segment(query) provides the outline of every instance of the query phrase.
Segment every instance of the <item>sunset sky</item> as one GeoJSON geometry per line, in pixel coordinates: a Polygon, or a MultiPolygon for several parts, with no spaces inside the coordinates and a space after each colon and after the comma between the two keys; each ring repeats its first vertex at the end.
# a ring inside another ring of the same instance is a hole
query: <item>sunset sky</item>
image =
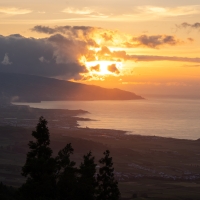
{"type": "Polygon", "coordinates": [[[65,80],[70,80],[88,84],[93,84],[105,87],[115,87],[135,92],[135,93],[145,95],[153,94],[186,95],[194,96],[199,95],[200,79],[200,0],[177,0],[173,1],[161,0],[142,0],[138,1],[132,0],[103,0],[99,1],[95,0],[56,0],[32,0],[28,1],[22,0],[13,1],[9,0],[1,0],[0,5],[0,72],[9,72],[31,74],[50,77],[54,77],[65,80]]]}

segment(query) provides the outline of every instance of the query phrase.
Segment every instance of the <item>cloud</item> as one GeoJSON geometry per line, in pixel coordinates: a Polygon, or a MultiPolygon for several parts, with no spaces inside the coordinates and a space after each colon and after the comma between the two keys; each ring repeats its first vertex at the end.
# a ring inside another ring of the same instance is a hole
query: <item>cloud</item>
{"type": "Polygon", "coordinates": [[[43,26],[37,25],[38,26],[34,26],[31,30],[39,33],[43,33],[51,35],[53,34],[60,33],[64,35],[72,40],[83,40],[89,43],[94,46],[98,46],[95,41],[91,39],[93,34],[100,28],[93,27],[87,26],[57,26],[53,28],[47,26],[43,26]]]}
{"type": "Polygon", "coordinates": [[[44,62],[49,63],[48,59],[47,61],[42,55],[39,59],[39,61],[43,63],[44,62]]]}
{"type": "Polygon", "coordinates": [[[146,55],[126,55],[125,58],[127,60],[133,60],[137,62],[138,61],[147,61],[145,62],[154,61],[172,61],[187,62],[196,63],[200,63],[200,59],[199,57],[195,58],[184,57],[180,57],[172,56],[174,57],[166,56],[162,56],[146,55]]]}
{"type": "Polygon", "coordinates": [[[102,46],[98,52],[97,50],[96,56],[97,56],[99,60],[108,60],[112,59],[111,55],[112,57],[112,52],[110,51],[108,47],[104,46],[102,46]]]}
{"type": "Polygon", "coordinates": [[[126,51],[114,51],[110,52],[110,58],[117,59],[123,59],[125,61],[132,60],[136,62],[142,62],[159,61],[172,61],[183,62],[200,63],[200,57],[193,58],[187,57],[170,56],[166,56],[148,55],[141,55],[127,54],[126,51]]]}
{"type": "Polygon", "coordinates": [[[197,65],[184,65],[181,67],[186,67],[193,68],[200,67],[200,64],[195,64],[197,65]]]}
{"type": "Polygon", "coordinates": [[[195,24],[190,24],[186,22],[183,23],[179,25],[177,25],[177,28],[187,28],[196,29],[200,29],[200,23],[199,22],[193,23],[195,24]]]}
{"type": "Polygon", "coordinates": [[[173,46],[183,44],[184,42],[174,36],[170,35],[143,35],[135,36],[128,34],[120,33],[119,31],[115,31],[104,29],[99,27],[83,26],[57,26],[52,28],[47,26],[35,26],[30,30],[35,31],[40,33],[44,33],[52,35],[53,34],[60,33],[64,35],[69,38],[83,40],[89,44],[89,42],[92,47],[99,47],[101,43],[102,45],[117,46],[128,48],[144,47],[153,48],[158,48],[162,46],[168,45],[173,46]]]}
{"type": "Polygon", "coordinates": [[[196,5],[174,6],[169,7],[165,6],[158,6],[150,5],[134,6],[127,4],[124,1],[124,5],[121,1],[122,5],[120,6],[114,6],[110,4],[109,6],[109,3],[106,7],[98,6],[100,5],[93,7],[85,7],[83,6],[78,8],[76,7],[68,7],[62,10],[71,20],[88,21],[94,20],[105,21],[116,21],[120,22],[129,21],[142,21],[157,20],[161,21],[166,18],[176,18],[182,16],[187,16],[196,15],[200,14],[200,5],[196,5]]]}
{"type": "Polygon", "coordinates": [[[78,59],[80,55],[87,53],[87,44],[83,42],[77,41],[73,41],[62,36],[58,34],[44,39],[26,38],[20,35],[16,34],[15,35],[5,36],[0,36],[0,57],[4,57],[3,61],[0,64],[0,72],[12,72],[17,73],[32,74],[44,76],[55,77],[62,77],[66,79],[75,78],[73,79],[81,78],[80,73],[88,72],[84,65],[81,64],[78,59]],[[10,60],[13,62],[11,66],[4,68],[5,64],[11,63],[10,60]]]}
{"type": "Polygon", "coordinates": [[[2,58],[0,65],[0,72],[12,72],[17,73],[32,74],[50,77],[61,77],[64,79],[81,79],[85,77],[92,76],[116,75],[117,76],[121,75],[123,64],[128,60],[136,62],[165,61],[174,61],[196,63],[200,63],[200,58],[176,57],[149,55],[132,55],[122,50],[111,50],[119,47],[123,49],[128,47],[131,48],[143,47],[154,48],[159,48],[165,45],[177,45],[183,42],[171,35],[146,35],[136,36],[124,34],[117,31],[109,30],[98,27],[82,26],[62,26],[50,27],[37,25],[31,30],[41,33],[46,33],[48,37],[39,39],[33,38],[27,38],[18,34],[14,34],[9,36],[0,36],[0,58],[2,58]],[[9,67],[5,67],[5,64],[9,65],[9,67]]]}
{"type": "Polygon", "coordinates": [[[72,14],[86,15],[91,14],[94,12],[92,9],[85,7],[84,7],[80,9],[76,9],[72,7],[70,7],[65,9],[61,12],[72,14]]]}
{"type": "Polygon", "coordinates": [[[95,71],[99,72],[100,70],[100,65],[98,63],[97,65],[90,67],[90,68],[91,71],[95,71]]]}
{"type": "Polygon", "coordinates": [[[112,41],[113,40],[113,36],[111,34],[104,32],[106,33],[104,33],[101,35],[105,40],[106,41],[112,41]]]}
{"type": "Polygon", "coordinates": [[[187,38],[188,41],[193,42],[195,40],[192,38],[187,38]]]}
{"type": "Polygon", "coordinates": [[[166,20],[171,20],[174,18],[185,16],[199,15],[200,13],[200,5],[196,5],[176,6],[170,7],[162,6],[145,5],[141,6],[136,6],[128,8],[126,12],[123,11],[123,10],[119,13],[117,15],[114,10],[112,13],[115,13],[115,14],[110,16],[107,20],[114,21],[137,21],[135,22],[142,21],[156,21],[154,20],[161,21],[168,19],[166,20]]]}
{"type": "Polygon", "coordinates": [[[200,57],[193,58],[187,57],[168,56],[147,55],[135,55],[127,54],[127,52],[125,51],[110,51],[109,48],[104,46],[96,53],[100,59],[105,60],[111,60],[116,61],[123,60],[125,61],[132,60],[136,62],[142,62],[159,61],[172,61],[183,62],[200,63],[200,57]]]}
{"type": "Polygon", "coordinates": [[[88,26],[56,26],[53,28],[49,28],[51,27],[38,25],[36,26],[35,26],[30,30],[42,33],[52,34],[54,33],[58,33],[69,34],[71,32],[76,34],[76,36],[78,35],[78,31],[82,31],[84,34],[88,34],[87,33],[97,29],[99,29],[94,27],[88,26]]]}
{"type": "Polygon", "coordinates": [[[88,49],[88,43],[87,43],[84,41],[79,40],[75,40],[71,39],[59,34],[56,34],[49,37],[48,40],[54,47],[55,49],[53,55],[57,64],[67,63],[71,63],[78,59],[83,55],[87,53],[88,49]]]}
{"type": "Polygon", "coordinates": [[[98,12],[91,8],[87,7],[83,7],[79,9],[80,8],[78,8],[70,7],[66,8],[63,10],[61,11],[67,14],[73,15],[77,16],[76,15],[80,16],[81,14],[81,17],[85,20],[91,19],[90,20],[93,18],[98,18],[102,19],[103,18],[107,18],[108,16],[108,15],[98,12]]]}
{"type": "Polygon", "coordinates": [[[38,26],[34,26],[31,30],[36,32],[49,34],[53,34],[57,32],[55,28],[49,28],[51,27],[36,25],[38,26]]]}
{"type": "Polygon", "coordinates": [[[154,35],[152,36],[142,35],[138,37],[133,37],[133,43],[129,43],[129,45],[134,47],[135,46],[143,46],[151,48],[156,48],[165,45],[169,45],[173,46],[176,45],[181,44],[181,41],[177,39],[173,36],[169,35],[154,35]]]}
{"type": "Polygon", "coordinates": [[[3,61],[1,63],[4,65],[11,65],[13,63],[11,62],[10,62],[9,58],[6,52],[3,59],[3,61]]]}
{"type": "Polygon", "coordinates": [[[134,9],[137,13],[152,17],[171,17],[182,16],[186,15],[199,14],[200,12],[200,5],[188,5],[190,6],[186,6],[170,7],[166,7],[148,6],[139,6],[134,9]]]}
{"type": "Polygon", "coordinates": [[[22,9],[14,7],[0,7],[0,13],[2,13],[12,15],[21,15],[31,13],[32,11],[28,9],[22,9]]]}
{"type": "Polygon", "coordinates": [[[113,72],[111,73],[119,74],[120,73],[117,67],[116,68],[116,64],[112,64],[107,67],[108,71],[113,72]]]}

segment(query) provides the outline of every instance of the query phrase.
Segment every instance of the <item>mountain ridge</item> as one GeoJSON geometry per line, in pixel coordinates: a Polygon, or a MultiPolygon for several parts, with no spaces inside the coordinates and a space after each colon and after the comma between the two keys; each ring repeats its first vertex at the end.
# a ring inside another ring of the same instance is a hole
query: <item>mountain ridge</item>
{"type": "Polygon", "coordinates": [[[116,88],[111,89],[93,85],[89,85],[56,79],[54,78],[49,78],[40,76],[23,74],[7,73],[0,73],[0,95],[9,98],[13,100],[11,101],[28,102],[53,101],[80,100],[129,100],[144,99],[143,97],[139,96],[134,93],[126,91],[116,88]]]}

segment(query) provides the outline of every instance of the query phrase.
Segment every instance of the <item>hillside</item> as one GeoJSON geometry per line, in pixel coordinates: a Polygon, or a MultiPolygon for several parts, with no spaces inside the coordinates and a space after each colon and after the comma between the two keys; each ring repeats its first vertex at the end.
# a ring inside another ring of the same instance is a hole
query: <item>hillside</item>
{"type": "Polygon", "coordinates": [[[41,76],[18,74],[4,73],[0,73],[0,92],[1,96],[8,98],[13,101],[24,101],[28,102],[47,101],[56,101],[56,100],[60,101],[71,100],[130,100],[143,99],[142,97],[130,92],[121,90],[116,88],[112,89],[103,88],[98,86],[82,84],[73,82],[60,80],[52,78],[40,77],[41,76]]]}

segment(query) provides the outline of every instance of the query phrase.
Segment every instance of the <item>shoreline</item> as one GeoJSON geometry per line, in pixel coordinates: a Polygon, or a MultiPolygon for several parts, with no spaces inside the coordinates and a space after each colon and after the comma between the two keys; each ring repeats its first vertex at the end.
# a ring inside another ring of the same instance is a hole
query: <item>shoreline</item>
{"type": "MultiPolygon", "coordinates": [[[[100,121],[89,117],[84,117],[85,114],[91,114],[88,111],[80,109],[73,110],[56,108],[34,108],[28,105],[19,105],[13,104],[9,105],[6,105],[4,108],[5,111],[11,109],[9,112],[18,112],[16,113],[18,114],[13,117],[9,116],[5,117],[1,116],[0,121],[0,125],[1,125],[5,124],[15,126],[30,127],[34,127],[34,125],[37,121],[39,116],[38,114],[45,116],[49,116],[47,119],[49,122],[50,127],[54,127],[67,129],[74,128],[78,128],[80,129],[85,127],[79,123],[85,120],[85,122],[94,121],[100,121]],[[35,117],[32,117],[34,116],[24,118],[20,117],[20,113],[23,112],[32,113],[36,112],[35,117]],[[30,124],[31,119],[34,123],[31,123],[30,124]],[[59,112],[63,113],[60,116],[59,112]],[[55,119],[56,117],[57,115],[57,119],[55,119]],[[67,123],[65,122],[68,121],[67,123]]],[[[131,135],[141,137],[139,136],[152,137],[170,138],[174,139],[189,140],[195,141],[199,139],[200,138],[181,138],[170,136],[164,136],[153,134],[155,135],[147,134],[138,134],[131,131],[120,129],[115,129],[90,127],[86,124],[87,128],[89,129],[104,130],[108,129],[112,131],[117,130],[115,131],[120,131],[124,133],[126,133],[126,135],[131,135]]]]}
{"type": "Polygon", "coordinates": [[[63,108],[74,109],[80,108],[91,113],[84,115],[77,113],[76,117],[79,117],[83,119],[77,120],[76,126],[80,125],[79,127],[99,128],[114,129],[126,131],[131,131],[127,134],[139,135],[167,137],[181,139],[187,139],[196,140],[200,137],[199,135],[200,125],[198,121],[200,117],[200,105],[199,101],[183,100],[172,100],[168,99],[152,100],[151,99],[147,101],[103,101],[98,101],[76,102],[72,101],[70,102],[66,101],[58,102],[44,102],[41,104],[29,104],[33,107],[37,107],[44,108],[48,110],[49,108],[53,109],[58,108],[62,110],[63,108]],[[85,120],[82,118],[87,118],[85,120]]]}
{"type": "Polygon", "coordinates": [[[60,127],[58,128],[62,130],[77,131],[86,131],[93,134],[94,137],[95,135],[99,137],[105,137],[105,136],[114,138],[119,136],[123,137],[127,137],[127,138],[131,137],[133,138],[144,139],[149,140],[147,139],[154,140],[169,140],[192,141],[199,141],[200,143],[200,138],[196,139],[188,139],[180,138],[168,137],[153,135],[148,135],[132,134],[128,133],[131,131],[127,131],[115,129],[106,129],[100,128],[78,127],[70,128],[70,129],[62,127],[60,127]]]}

